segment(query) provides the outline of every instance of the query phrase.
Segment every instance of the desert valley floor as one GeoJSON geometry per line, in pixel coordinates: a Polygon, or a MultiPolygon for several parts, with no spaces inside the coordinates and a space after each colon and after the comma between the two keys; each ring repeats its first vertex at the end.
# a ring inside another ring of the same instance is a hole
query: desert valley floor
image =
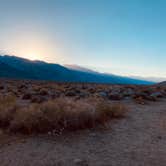
{"type": "MultiPolygon", "coordinates": [[[[129,110],[126,114],[124,118],[118,119],[114,119],[107,123],[107,126],[103,127],[100,126],[93,129],[88,129],[72,132],[62,133],[61,135],[41,134],[30,135],[7,133],[1,131],[0,136],[0,165],[3,166],[73,166],[77,165],[84,166],[165,166],[166,162],[166,99],[163,97],[156,101],[149,101],[144,103],[142,99],[136,100],[136,102],[128,98],[121,101],[123,103],[128,106],[129,110]]],[[[133,87],[127,87],[133,89],[133,87]]]]}
{"type": "Polygon", "coordinates": [[[137,105],[130,103],[129,106],[131,110],[124,119],[111,121],[107,129],[86,130],[68,134],[59,136],[35,136],[29,137],[17,136],[1,136],[0,151],[0,156],[1,166],[62,166],[86,165],[95,166],[165,166],[166,160],[166,100],[165,100],[147,105],[137,105]]]}

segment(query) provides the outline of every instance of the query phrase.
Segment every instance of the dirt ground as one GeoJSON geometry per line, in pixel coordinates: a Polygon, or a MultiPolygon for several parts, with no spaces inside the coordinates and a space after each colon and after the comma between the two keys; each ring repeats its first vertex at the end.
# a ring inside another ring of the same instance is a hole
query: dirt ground
{"type": "Polygon", "coordinates": [[[107,129],[99,129],[87,130],[71,133],[62,134],[61,136],[49,136],[44,135],[27,137],[28,136],[17,136],[0,134],[0,166],[73,166],[77,165],[84,166],[166,166],[166,100],[163,99],[159,102],[154,102],[146,105],[142,105],[131,103],[132,102],[127,103],[130,110],[125,118],[111,121],[108,125],[107,129]]]}

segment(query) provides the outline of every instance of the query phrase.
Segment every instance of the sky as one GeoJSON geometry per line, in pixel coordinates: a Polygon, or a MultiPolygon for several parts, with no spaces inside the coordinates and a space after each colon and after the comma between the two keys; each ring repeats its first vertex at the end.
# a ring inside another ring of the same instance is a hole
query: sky
{"type": "Polygon", "coordinates": [[[53,63],[68,64],[75,64],[91,68],[98,71],[123,75],[128,76],[157,77],[161,80],[166,78],[166,69],[165,65],[166,61],[166,0],[0,0],[0,54],[9,54],[26,58],[42,60],[53,63]]]}

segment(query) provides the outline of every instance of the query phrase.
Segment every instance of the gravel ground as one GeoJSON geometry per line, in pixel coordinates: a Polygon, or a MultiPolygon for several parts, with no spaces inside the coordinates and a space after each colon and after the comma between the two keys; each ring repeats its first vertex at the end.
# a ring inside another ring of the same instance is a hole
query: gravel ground
{"type": "Polygon", "coordinates": [[[133,103],[128,103],[130,110],[124,119],[114,120],[108,125],[107,129],[86,130],[73,133],[64,134],[60,136],[34,136],[30,137],[16,136],[6,136],[1,133],[0,142],[0,165],[3,166],[73,166],[77,165],[84,166],[166,166],[166,100],[156,102],[146,105],[137,105],[133,103]]]}

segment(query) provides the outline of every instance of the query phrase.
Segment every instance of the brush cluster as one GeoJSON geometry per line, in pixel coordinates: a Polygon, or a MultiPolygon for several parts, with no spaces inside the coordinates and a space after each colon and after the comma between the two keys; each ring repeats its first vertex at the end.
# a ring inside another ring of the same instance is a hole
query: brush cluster
{"type": "Polygon", "coordinates": [[[13,96],[0,96],[0,103],[2,103],[0,106],[0,127],[8,130],[14,132],[21,132],[26,134],[37,133],[41,133],[55,130],[58,131],[66,130],[68,131],[88,128],[92,128],[99,124],[103,125],[112,118],[116,118],[123,117],[127,109],[124,105],[120,104],[112,104],[107,101],[99,99],[81,99],[77,100],[72,98],[59,98],[52,100],[46,101],[41,104],[35,103],[25,105],[20,103],[16,102],[16,98],[13,96]]]}
{"type": "Polygon", "coordinates": [[[0,94],[4,95],[9,94],[14,95],[18,99],[25,103],[27,102],[32,103],[41,103],[59,98],[63,98],[68,97],[78,99],[83,99],[91,97],[92,98],[100,98],[106,100],[111,100],[109,101],[116,100],[116,101],[127,100],[135,101],[140,104],[141,104],[153,101],[157,101],[163,98],[166,98],[166,86],[160,86],[160,84],[152,85],[152,86],[130,85],[113,85],[103,84],[69,83],[59,83],[44,81],[39,81],[17,80],[0,80],[0,94]]]}

